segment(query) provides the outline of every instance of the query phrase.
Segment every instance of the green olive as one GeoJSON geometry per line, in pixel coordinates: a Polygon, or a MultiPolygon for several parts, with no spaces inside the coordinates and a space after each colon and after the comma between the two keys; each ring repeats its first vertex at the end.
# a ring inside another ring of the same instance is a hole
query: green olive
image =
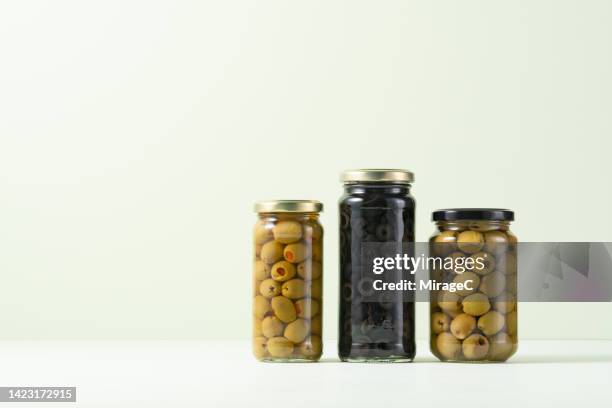
{"type": "Polygon", "coordinates": [[[322,351],[322,345],[321,338],[317,335],[312,334],[304,339],[302,343],[300,343],[298,347],[299,353],[305,357],[310,358],[317,358],[321,355],[322,351]]]}
{"type": "Polygon", "coordinates": [[[275,281],[272,279],[267,279],[262,281],[260,285],[260,294],[269,299],[280,294],[281,292],[281,288],[280,283],[275,281]]]}
{"type": "Polygon", "coordinates": [[[492,310],[481,316],[478,320],[478,329],[488,336],[494,335],[498,332],[504,327],[505,323],[505,316],[497,311],[492,310]]]}
{"type": "Polygon", "coordinates": [[[321,262],[323,257],[322,252],[322,246],[319,240],[318,242],[312,244],[312,258],[316,261],[321,262]]]}
{"type": "Polygon", "coordinates": [[[438,235],[433,237],[430,241],[433,247],[434,253],[441,255],[445,255],[453,252],[456,248],[457,235],[455,231],[441,231],[438,235]]]}
{"type": "Polygon", "coordinates": [[[464,288],[460,290],[457,288],[456,293],[460,296],[467,296],[470,294],[475,292],[478,288],[480,284],[480,278],[475,273],[469,272],[464,272],[464,273],[456,275],[453,282],[457,284],[464,284],[471,288],[471,289],[464,288]]]}
{"type": "Polygon", "coordinates": [[[260,337],[254,337],[253,340],[253,352],[254,354],[257,359],[261,359],[266,356],[267,352],[267,342],[268,340],[264,337],[258,336],[260,337]]]}
{"type": "Polygon", "coordinates": [[[322,331],[322,319],[320,314],[311,319],[311,331],[316,334],[321,335],[322,331]]]}
{"type": "Polygon", "coordinates": [[[430,333],[430,350],[436,357],[440,358],[439,355],[440,354],[437,348],[437,344],[436,343],[437,339],[437,335],[435,335],[432,333],[430,333]]]}
{"type": "Polygon", "coordinates": [[[464,231],[458,234],[457,239],[457,247],[462,251],[469,254],[473,254],[480,251],[484,245],[484,238],[482,233],[476,231],[468,230],[469,231],[464,231]]]}
{"type": "MultiPolygon", "coordinates": [[[[446,264],[449,267],[444,269],[448,272],[451,272],[457,274],[465,272],[465,268],[460,270],[460,266],[456,265],[458,264],[458,259],[461,259],[466,258],[465,254],[459,251],[455,251],[448,255],[447,258],[449,258],[453,261],[446,263],[444,259],[442,264],[446,264]]],[[[466,262],[464,261],[462,260],[462,262],[466,262]]]]}
{"type": "Polygon", "coordinates": [[[487,221],[474,221],[469,223],[468,227],[470,230],[483,232],[490,231],[494,230],[498,228],[498,226],[487,221]]]}
{"type": "Polygon", "coordinates": [[[489,352],[487,358],[493,361],[504,361],[510,357],[513,353],[514,345],[512,339],[505,332],[500,332],[489,338],[489,352]]]}
{"type": "Polygon", "coordinates": [[[512,336],[516,335],[517,331],[517,311],[515,310],[511,312],[509,312],[506,316],[506,327],[505,331],[511,336],[512,336]]]}
{"type": "Polygon", "coordinates": [[[276,296],[270,301],[271,308],[274,313],[282,322],[287,323],[294,321],[296,319],[297,315],[293,302],[287,298],[283,296],[276,296]]]}
{"type": "Polygon", "coordinates": [[[464,313],[469,314],[473,316],[479,316],[484,314],[489,311],[491,306],[489,300],[487,296],[481,293],[477,293],[470,295],[463,299],[462,304],[464,313]]]}
{"type": "Polygon", "coordinates": [[[455,243],[457,239],[456,238],[457,234],[453,231],[447,230],[441,232],[435,236],[434,237],[434,243],[438,243],[451,244],[455,243]]]}
{"type": "Polygon", "coordinates": [[[482,278],[480,287],[480,291],[489,297],[492,298],[499,296],[504,290],[506,282],[506,278],[501,272],[496,271],[487,275],[482,278]]]}
{"type": "Polygon", "coordinates": [[[319,302],[311,298],[306,298],[297,300],[294,304],[296,310],[299,317],[309,319],[315,316],[319,313],[319,302]]]}
{"type": "Polygon", "coordinates": [[[308,246],[302,242],[288,244],[284,249],[283,255],[286,260],[293,263],[299,263],[310,257],[310,251],[308,246]]]}
{"type": "Polygon", "coordinates": [[[500,294],[496,299],[495,297],[493,304],[495,309],[501,313],[505,314],[513,311],[516,305],[516,298],[512,293],[505,291],[500,294]]]}
{"type": "Polygon", "coordinates": [[[280,282],[284,282],[289,280],[293,278],[296,274],[296,267],[292,263],[285,261],[279,261],[272,266],[271,271],[271,275],[274,280],[280,282]]]}
{"type": "Polygon", "coordinates": [[[262,327],[262,320],[256,318],[254,319],[253,320],[253,337],[259,337],[263,336],[262,327]]]}
{"type": "Polygon", "coordinates": [[[321,279],[317,279],[308,283],[307,288],[307,293],[309,293],[311,297],[319,299],[323,298],[322,297],[322,281],[321,279]]]}
{"type": "Polygon", "coordinates": [[[253,295],[255,296],[259,295],[259,287],[262,281],[256,280],[258,279],[253,278],[252,283],[253,281],[253,287],[252,285],[253,291],[253,295]]]}
{"type": "Polygon", "coordinates": [[[298,275],[302,278],[306,280],[310,280],[317,279],[321,276],[322,272],[322,267],[320,262],[310,260],[306,260],[298,265],[297,270],[298,275]]]}
{"type": "Polygon", "coordinates": [[[261,245],[273,238],[272,227],[270,224],[260,223],[255,224],[254,233],[254,241],[256,245],[261,245]]]}
{"type": "Polygon", "coordinates": [[[438,299],[438,306],[444,311],[450,314],[458,312],[459,314],[462,306],[461,299],[456,293],[452,292],[440,292],[438,299]]]}
{"type": "Polygon", "coordinates": [[[278,336],[282,334],[284,326],[282,322],[277,317],[273,316],[268,316],[263,319],[262,324],[262,331],[265,337],[270,338],[278,336]]]}
{"type": "Polygon", "coordinates": [[[442,332],[448,331],[450,327],[450,318],[445,314],[441,312],[436,312],[431,314],[431,329],[433,333],[438,334],[442,332]]]}
{"type": "Polygon", "coordinates": [[[506,283],[505,290],[510,293],[514,295],[516,295],[517,291],[517,275],[515,274],[513,275],[505,275],[506,277],[506,283]]]}
{"type": "Polygon", "coordinates": [[[255,259],[257,259],[259,258],[261,253],[262,245],[255,245],[255,259]]]}
{"type": "Polygon", "coordinates": [[[254,264],[254,275],[255,279],[259,280],[263,280],[269,277],[270,269],[269,265],[261,261],[255,261],[254,264]]]}
{"type": "Polygon", "coordinates": [[[263,245],[261,251],[260,256],[261,260],[268,264],[272,264],[276,262],[282,258],[283,254],[283,245],[275,241],[269,241],[263,245]]]}
{"type": "Polygon", "coordinates": [[[460,340],[454,337],[451,333],[444,332],[439,334],[436,338],[436,347],[438,351],[445,359],[456,360],[460,356],[462,348],[460,340]]]}
{"type": "Polygon", "coordinates": [[[322,238],[323,232],[322,227],[317,223],[309,223],[305,225],[304,224],[304,229],[303,234],[304,238],[308,240],[318,240],[322,238]]]}
{"type": "Polygon", "coordinates": [[[497,270],[507,275],[515,275],[517,272],[517,262],[516,255],[512,253],[506,253],[499,256],[497,266],[497,270]]]}
{"type": "Polygon", "coordinates": [[[270,302],[263,296],[259,295],[254,297],[253,302],[253,313],[258,319],[262,319],[265,315],[267,313],[271,310],[270,302]]]}
{"type": "Polygon", "coordinates": [[[507,250],[508,248],[508,238],[504,232],[496,230],[497,231],[490,231],[485,234],[485,247],[486,251],[494,254],[498,254],[507,250]]]}
{"type": "Polygon", "coordinates": [[[476,319],[472,316],[466,313],[462,313],[453,319],[450,326],[450,330],[453,335],[457,338],[462,340],[468,337],[472,333],[476,326],[476,319]]]}
{"type": "Polygon", "coordinates": [[[284,337],[293,342],[298,343],[302,342],[309,332],[309,325],[307,321],[303,319],[299,318],[294,321],[288,324],[287,325],[284,331],[284,337]]]}
{"type": "Polygon", "coordinates": [[[304,297],[306,292],[306,288],[305,281],[301,279],[296,278],[285,282],[282,286],[282,295],[291,299],[298,299],[304,297]]]}
{"type": "Polygon", "coordinates": [[[273,228],[273,235],[275,240],[281,243],[286,244],[292,243],[300,240],[302,236],[302,227],[299,222],[291,221],[281,221],[276,224],[273,228]]]}
{"type": "Polygon", "coordinates": [[[460,308],[457,310],[445,310],[444,312],[450,316],[451,318],[452,319],[456,317],[463,312],[461,304],[460,303],[460,308]]]}
{"type": "Polygon", "coordinates": [[[494,257],[490,253],[481,251],[474,254],[470,257],[474,265],[472,271],[480,275],[487,275],[495,269],[496,262],[494,257]]]}
{"type": "Polygon", "coordinates": [[[282,337],[274,337],[268,340],[267,345],[268,352],[271,356],[279,358],[285,358],[290,356],[293,352],[294,348],[294,344],[286,338],[282,337]]]}
{"type": "Polygon", "coordinates": [[[489,343],[486,337],[482,335],[478,334],[472,334],[463,341],[462,346],[463,355],[470,360],[478,360],[483,359],[487,355],[489,348],[489,343]]]}

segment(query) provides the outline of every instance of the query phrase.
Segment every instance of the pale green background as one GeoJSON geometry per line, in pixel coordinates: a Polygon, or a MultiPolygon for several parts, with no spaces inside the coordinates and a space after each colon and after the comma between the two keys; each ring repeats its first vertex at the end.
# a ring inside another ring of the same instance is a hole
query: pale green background
{"type": "MultiPolygon", "coordinates": [[[[325,337],[336,336],[337,294],[337,199],[341,193],[338,172],[350,167],[405,167],[416,172],[417,238],[424,241],[432,231],[430,210],[452,206],[502,206],[516,210],[515,232],[522,241],[612,241],[610,137],[612,133],[612,1],[218,1],[34,1],[2,2],[0,12],[0,338],[237,338],[250,336],[250,275],[252,202],[269,198],[320,198],[326,205],[325,337]]],[[[604,304],[521,304],[520,330],[522,338],[612,338],[612,303],[604,304]]],[[[427,335],[426,305],[418,305],[419,338],[427,335]]]]}

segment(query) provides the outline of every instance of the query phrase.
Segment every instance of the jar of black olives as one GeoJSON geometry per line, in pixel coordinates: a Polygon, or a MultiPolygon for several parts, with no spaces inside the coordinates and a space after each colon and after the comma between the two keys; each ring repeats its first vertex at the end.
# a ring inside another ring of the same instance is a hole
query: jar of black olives
{"type": "Polygon", "coordinates": [[[518,344],[517,335],[517,240],[510,230],[509,225],[514,219],[514,212],[504,209],[477,208],[473,209],[450,209],[434,211],[433,217],[438,229],[430,239],[430,254],[442,260],[430,269],[430,280],[440,283],[439,289],[430,291],[430,347],[433,354],[442,361],[503,362],[515,353],[518,344]]]}
{"type": "Polygon", "coordinates": [[[254,207],[259,216],[254,228],[253,311],[253,352],[256,358],[262,361],[304,362],[320,360],[322,352],[322,270],[323,230],[319,220],[319,214],[322,210],[322,205],[319,201],[301,200],[259,201],[254,207]]]}
{"type": "Polygon", "coordinates": [[[414,299],[408,300],[404,292],[390,291],[376,291],[371,266],[366,263],[386,248],[397,248],[399,253],[405,250],[404,244],[414,242],[415,199],[409,194],[414,175],[408,170],[380,169],[346,170],[341,176],[344,187],[344,195],[340,198],[339,207],[340,225],[339,230],[340,244],[339,356],[342,361],[357,362],[393,362],[412,361],[416,352],[414,329],[414,318],[415,308],[414,299]]]}

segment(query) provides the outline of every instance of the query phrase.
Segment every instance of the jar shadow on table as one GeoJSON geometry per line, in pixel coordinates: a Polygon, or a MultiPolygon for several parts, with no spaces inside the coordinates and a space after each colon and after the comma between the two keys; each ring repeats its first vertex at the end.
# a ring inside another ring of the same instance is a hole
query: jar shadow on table
{"type": "MultiPolygon", "coordinates": [[[[552,364],[557,363],[564,364],[597,363],[612,363],[612,354],[600,355],[594,355],[582,356],[572,355],[550,354],[552,355],[528,356],[519,356],[504,362],[493,362],[492,365],[514,365],[537,364],[552,364]]],[[[413,360],[412,364],[442,364],[465,365],[482,365],[491,364],[491,362],[467,361],[441,362],[433,356],[418,357],[413,360]]],[[[317,364],[326,363],[343,363],[340,359],[332,357],[327,358],[321,358],[317,364]]],[[[374,361],[365,363],[366,364],[388,364],[374,361]]]]}
{"type": "Polygon", "coordinates": [[[590,363],[612,363],[612,354],[602,355],[590,355],[586,356],[572,355],[550,354],[552,355],[531,356],[519,357],[516,359],[507,361],[506,364],[518,365],[527,364],[536,364],[567,363],[571,364],[590,363]]]}

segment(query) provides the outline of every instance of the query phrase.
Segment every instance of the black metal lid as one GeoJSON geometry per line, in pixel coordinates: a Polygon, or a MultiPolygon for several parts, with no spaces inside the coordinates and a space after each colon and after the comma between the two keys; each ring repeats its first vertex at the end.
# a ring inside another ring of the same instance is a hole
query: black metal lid
{"type": "Polygon", "coordinates": [[[456,208],[454,209],[447,209],[437,210],[433,212],[432,217],[433,221],[459,221],[464,220],[487,221],[514,221],[514,212],[507,209],[485,208],[456,208]]]}

